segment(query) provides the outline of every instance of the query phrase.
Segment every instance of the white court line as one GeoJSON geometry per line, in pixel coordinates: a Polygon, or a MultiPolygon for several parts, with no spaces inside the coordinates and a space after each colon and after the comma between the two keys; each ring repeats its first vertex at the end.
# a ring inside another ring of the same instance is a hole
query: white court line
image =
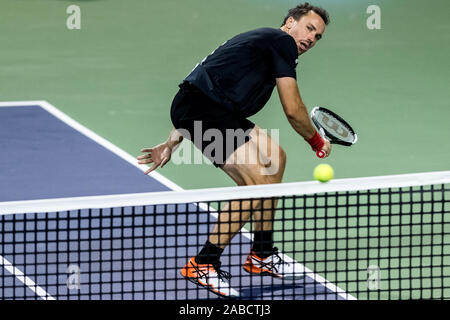
{"type": "MultiPolygon", "coordinates": [[[[137,159],[126,152],[79,123],[62,112],[48,102],[46,101],[37,100],[37,101],[0,102],[0,107],[14,107],[38,105],[68,125],[123,159],[140,170],[144,172],[147,170],[147,166],[137,164],[137,159]]],[[[286,255],[282,253],[279,254],[288,262],[298,264],[305,274],[331,291],[336,293],[342,298],[348,300],[356,300],[356,298],[318,274],[316,274],[310,269],[286,255]]],[[[183,191],[184,189],[170,180],[155,171],[148,174],[162,184],[175,191],[183,191]]],[[[253,238],[251,233],[243,227],[240,232],[241,234],[251,240],[253,238]]],[[[216,219],[218,215],[212,207],[206,208],[216,219]]],[[[206,209],[204,204],[200,204],[200,208],[206,209]]]]}
{"type": "Polygon", "coordinates": [[[23,272],[16,267],[12,265],[12,263],[1,255],[0,256],[0,265],[1,265],[10,273],[14,276],[21,282],[25,285],[37,295],[43,299],[46,300],[54,300],[56,299],[49,294],[42,288],[35,283],[32,279],[27,276],[25,276],[23,272]]]}

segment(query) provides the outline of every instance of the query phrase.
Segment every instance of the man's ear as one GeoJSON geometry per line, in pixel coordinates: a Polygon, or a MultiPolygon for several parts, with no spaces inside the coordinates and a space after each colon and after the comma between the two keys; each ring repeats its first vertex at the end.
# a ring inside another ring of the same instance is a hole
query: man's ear
{"type": "Polygon", "coordinates": [[[291,28],[293,23],[294,18],[293,17],[289,17],[286,21],[285,25],[286,25],[287,28],[291,28]]]}

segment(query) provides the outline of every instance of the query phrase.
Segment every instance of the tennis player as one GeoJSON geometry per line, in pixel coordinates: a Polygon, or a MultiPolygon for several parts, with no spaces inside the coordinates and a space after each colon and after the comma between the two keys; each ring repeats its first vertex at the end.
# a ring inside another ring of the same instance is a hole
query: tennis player
{"type": "MultiPolygon", "coordinates": [[[[329,21],[328,13],[324,9],[305,3],[290,9],[280,28],[261,28],[240,34],[225,42],[199,64],[194,69],[182,82],[171,106],[171,118],[174,128],[165,142],[154,147],[140,150],[145,154],[138,157],[139,164],[152,164],[146,174],[167,163],[175,149],[184,138],[190,139],[216,167],[220,168],[240,186],[275,183],[281,183],[286,163],[286,155],[283,149],[263,130],[247,119],[262,109],[269,99],[276,85],[286,119],[296,132],[308,142],[313,151],[324,151],[327,157],[332,149],[330,143],[319,135],[310,121],[307,109],[302,101],[296,81],[296,68],[299,56],[313,48],[321,38],[329,21]],[[200,129],[201,137],[209,130],[222,134],[225,142],[221,148],[214,148],[216,152],[206,152],[212,139],[194,139],[200,129]]],[[[254,223],[254,239],[252,248],[243,266],[244,270],[252,274],[265,275],[287,279],[294,279],[303,275],[294,265],[283,260],[274,246],[273,235],[273,223],[276,206],[276,200],[256,201],[232,201],[220,211],[218,220],[209,236],[208,240],[197,256],[191,258],[181,270],[182,276],[218,295],[232,297],[240,294],[229,285],[231,275],[221,269],[220,256],[235,235],[252,216],[254,223]]]]}

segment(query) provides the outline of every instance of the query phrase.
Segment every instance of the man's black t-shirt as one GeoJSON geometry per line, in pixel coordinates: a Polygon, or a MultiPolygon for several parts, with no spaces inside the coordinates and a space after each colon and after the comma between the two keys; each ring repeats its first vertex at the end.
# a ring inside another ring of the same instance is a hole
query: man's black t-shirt
{"type": "Polygon", "coordinates": [[[262,109],[269,99],[276,84],[275,78],[286,77],[296,78],[296,68],[298,56],[297,47],[293,38],[280,29],[266,28],[262,28],[240,34],[231,39],[223,44],[196,66],[184,81],[191,83],[211,98],[234,113],[242,117],[249,117],[262,109]]]}

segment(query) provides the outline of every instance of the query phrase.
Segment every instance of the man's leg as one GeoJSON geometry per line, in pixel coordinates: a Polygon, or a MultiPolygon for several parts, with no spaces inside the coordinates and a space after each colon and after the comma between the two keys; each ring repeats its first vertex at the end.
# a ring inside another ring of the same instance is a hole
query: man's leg
{"type": "MultiPolygon", "coordinates": [[[[238,294],[222,278],[229,279],[229,274],[220,269],[220,256],[225,248],[248,220],[252,217],[255,222],[255,240],[252,252],[256,250],[261,255],[269,255],[273,253],[272,246],[273,222],[276,206],[276,200],[231,201],[220,210],[218,221],[204,246],[197,256],[192,258],[181,272],[184,277],[205,287],[217,294],[227,296],[238,294]]],[[[284,151],[261,129],[255,126],[250,133],[251,139],[235,150],[222,167],[222,168],[239,186],[274,183],[281,182],[285,167],[286,159],[284,151]]]]}
{"type": "MultiPolygon", "coordinates": [[[[219,248],[220,254],[248,220],[252,218],[254,225],[254,239],[252,249],[243,267],[245,271],[254,274],[268,275],[279,278],[290,279],[303,279],[304,271],[300,265],[286,262],[274,246],[273,237],[273,226],[277,203],[276,199],[271,198],[263,200],[259,199],[248,201],[232,201],[219,212],[219,218],[209,238],[208,247],[213,248],[219,248]]],[[[239,147],[233,155],[235,161],[229,158],[222,168],[238,185],[249,185],[275,183],[281,183],[286,163],[286,155],[279,145],[274,141],[261,129],[256,126],[251,133],[252,139],[243,146],[239,147]],[[258,155],[258,162],[244,161],[254,154],[258,155]]],[[[219,255],[214,258],[219,259],[219,255]]]]}
{"type": "MultiPolygon", "coordinates": [[[[278,144],[256,125],[250,134],[251,138],[248,142],[238,148],[227,160],[222,168],[239,186],[275,183],[280,183],[284,172],[286,161],[286,157],[285,153],[278,144]]],[[[264,200],[257,199],[249,201],[232,201],[226,205],[220,210],[218,220],[209,238],[207,244],[199,255],[199,260],[208,255],[209,251],[213,252],[212,257],[217,250],[207,249],[217,247],[223,250],[240,230],[247,221],[252,217],[255,224],[254,225],[256,246],[262,245],[258,251],[271,246],[271,242],[273,230],[273,220],[277,203],[276,199],[270,199],[264,200]]]]}

